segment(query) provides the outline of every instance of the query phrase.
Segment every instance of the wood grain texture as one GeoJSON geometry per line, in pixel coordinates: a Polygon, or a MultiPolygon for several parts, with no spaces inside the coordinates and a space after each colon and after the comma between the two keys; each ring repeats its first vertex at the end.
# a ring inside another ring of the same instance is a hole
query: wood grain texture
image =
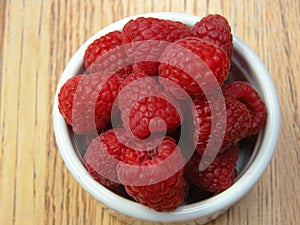
{"type": "Polygon", "coordinates": [[[84,224],[106,224],[122,225],[123,223],[110,215],[105,207],[84,191],[67,170],[58,152],[54,137],[52,121],[52,108],[56,86],[64,68],[71,57],[85,40],[100,29],[122,18],[136,14],[155,11],[169,11],[193,14],[201,17],[209,13],[220,13],[229,19],[233,31],[257,53],[268,69],[278,92],[282,118],[280,137],[274,157],[260,180],[245,197],[222,216],[208,224],[215,225],[247,224],[252,225],[297,224],[300,219],[299,213],[300,205],[300,82],[299,78],[300,64],[299,32],[300,28],[300,4],[298,0],[243,0],[214,1],[210,0],[168,0],[164,1],[156,0],[145,1],[129,0],[114,1],[110,0],[73,0],[56,1],[52,0],[37,1],[29,0],[16,0],[6,1],[0,0],[0,104],[1,108],[0,119],[0,224],[11,224],[15,225],[28,224],[63,225],[84,224]]]}

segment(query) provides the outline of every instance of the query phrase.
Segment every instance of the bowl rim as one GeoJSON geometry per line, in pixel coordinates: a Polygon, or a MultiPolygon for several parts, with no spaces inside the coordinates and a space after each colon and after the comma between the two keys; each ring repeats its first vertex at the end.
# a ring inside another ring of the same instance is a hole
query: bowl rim
{"type": "Polygon", "coordinates": [[[260,74],[257,78],[259,83],[263,84],[262,88],[264,99],[268,112],[268,116],[264,131],[264,137],[259,146],[260,150],[246,170],[231,187],[219,194],[196,203],[180,206],[174,212],[158,212],[142,205],[117,195],[95,181],[89,174],[73,149],[73,143],[69,134],[67,125],[63,117],[59,112],[58,107],[58,94],[60,89],[65,82],[79,71],[83,63],[83,57],[86,47],[97,38],[109,32],[124,26],[130,19],[134,19],[141,16],[148,17],[154,17],[180,21],[189,25],[193,24],[200,20],[200,17],[188,14],[168,12],[156,12],[152,13],[139,14],[125,18],[103,28],[88,39],[75,53],[70,60],[62,74],[55,93],[53,108],[53,121],[55,137],[60,154],[68,169],[80,185],[95,198],[106,206],[118,212],[134,218],[151,221],[168,222],[177,222],[197,219],[228,208],[239,200],[249,191],[260,178],[267,167],[272,157],[276,147],[280,128],[280,111],[278,99],[274,85],[270,75],[262,62],[253,50],[233,33],[233,39],[234,51],[243,55],[256,74],[260,74]]]}

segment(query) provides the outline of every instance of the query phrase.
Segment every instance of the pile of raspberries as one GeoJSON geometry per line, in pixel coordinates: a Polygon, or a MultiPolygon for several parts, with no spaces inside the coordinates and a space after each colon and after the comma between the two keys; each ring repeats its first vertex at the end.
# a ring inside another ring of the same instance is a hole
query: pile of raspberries
{"type": "Polygon", "coordinates": [[[229,73],[233,51],[233,46],[231,30],[227,20],[219,14],[209,14],[191,27],[180,22],[163,19],[139,17],[126,23],[121,31],[116,30],[102,36],[91,43],[85,51],[84,64],[86,71],[67,80],[61,88],[58,96],[59,110],[77,137],[82,139],[84,165],[92,177],[103,186],[116,193],[158,211],[171,211],[190,199],[201,199],[200,196],[210,196],[223,191],[232,185],[238,174],[235,168],[239,153],[239,142],[244,138],[256,135],[264,125],[267,117],[267,110],[257,91],[246,81],[229,81],[229,73]],[[211,161],[201,169],[200,164],[205,155],[211,161]],[[182,134],[189,139],[179,146],[182,134]],[[186,121],[190,121],[189,125],[182,126],[186,121]]]}

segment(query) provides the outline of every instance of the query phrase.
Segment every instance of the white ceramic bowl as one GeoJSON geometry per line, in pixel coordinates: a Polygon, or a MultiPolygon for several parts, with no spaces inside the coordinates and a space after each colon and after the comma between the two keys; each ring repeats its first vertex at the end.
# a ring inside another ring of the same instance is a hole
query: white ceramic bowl
{"type": "MultiPolygon", "coordinates": [[[[118,217],[118,218],[131,224],[145,224],[145,221],[170,223],[183,222],[189,224],[204,224],[214,219],[223,213],[231,206],[244,196],[249,191],[262,175],[269,163],[276,147],[280,126],[280,111],[276,92],[270,76],[263,64],[258,57],[247,45],[234,35],[233,43],[234,47],[233,62],[238,70],[243,74],[241,78],[246,79],[258,90],[266,105],[268,113],[267,121],[264,128],[259,134],[256,142],[249,154],[242,153],[239,158],[237,165],[240,175],[232,186],[223,192],[207,199],[195,203],[182,205],[172,212],[157,212],[130,200],[121,197],[105,188],[94,180],[89,174],[82,163],[80,155],[76,149],[72,132],[68,127],[64,119],[58,110],[58,93],[61,87],[70,77],[83,72],[83,55],[88,45],[101,36],[113,30],[120,30],[129,20],[140,16],[161,18],[179,21],[191,26],[201,19],[199,17],[183,14],[162,12],[164,13],[151,13],[133,16],[114,23],[102,29],[85,42],[78,50],[71,59],[64,71],[57,87],[53,109],[53,114],[54,130],[57,144],[61,155],[67,167],[74,177],[82,186],[87,191],[95,198],[107,206],[110,212],[118,217]]],[[[250,147],[245,144],[245,148],[250,147]]]]}

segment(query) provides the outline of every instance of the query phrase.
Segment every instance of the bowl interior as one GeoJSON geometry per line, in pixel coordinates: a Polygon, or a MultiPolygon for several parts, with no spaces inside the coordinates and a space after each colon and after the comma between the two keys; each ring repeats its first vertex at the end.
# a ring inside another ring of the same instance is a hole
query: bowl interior
{"type": "Polygon", "coordinates": [[[145,220],[170,222],[175,221],[183,221],[187,219],[195,219],[225,209],[237,201],[250,190],[262,174],[270,160],[276,145],[279,129],[279,112],[277,96],[271,79],[266,69],[254,52],[238,38],[234,34],[234,48],[232,64],[230,71],[230,80],[246,80],[252,84],[260,94],[266,104],[268,112],[268,117],[266,125],[255,139],[247,138],[241,141],[239,150],[240,154],[236,167],[239,173],[239,175],[235,182],[230,188],[219,194],[211,196],[202,201],[190,204],[185,203],[170,213],[156,212],[130,200],[124,198],[115,194],[96,182],[88,173],[83,164],[82,159],[84,152],[78,145],[78,137],[74,134],[72,130],[65,122],[58,110],[58,106],[57,95],[61,87],[70,77],[84,72],[83,61],[84,52],[87,47],[92,41],[108,32],[115,30],[121,30],[124,25],[128,20],[141,16],[148,16],[175,20],[183,22],[190,26],[201,19],[198,17],[175,13],[150,13],[127,18],[117,22],[103,29],[94,35],[86,42],[82,45],[69,62],[62,76],[57,88],[53,111],[54,128],[57,143],[62,157],[71,173],[82,186],[86,190],[97,199],[112,209],[127,215],[145,220]]]}

